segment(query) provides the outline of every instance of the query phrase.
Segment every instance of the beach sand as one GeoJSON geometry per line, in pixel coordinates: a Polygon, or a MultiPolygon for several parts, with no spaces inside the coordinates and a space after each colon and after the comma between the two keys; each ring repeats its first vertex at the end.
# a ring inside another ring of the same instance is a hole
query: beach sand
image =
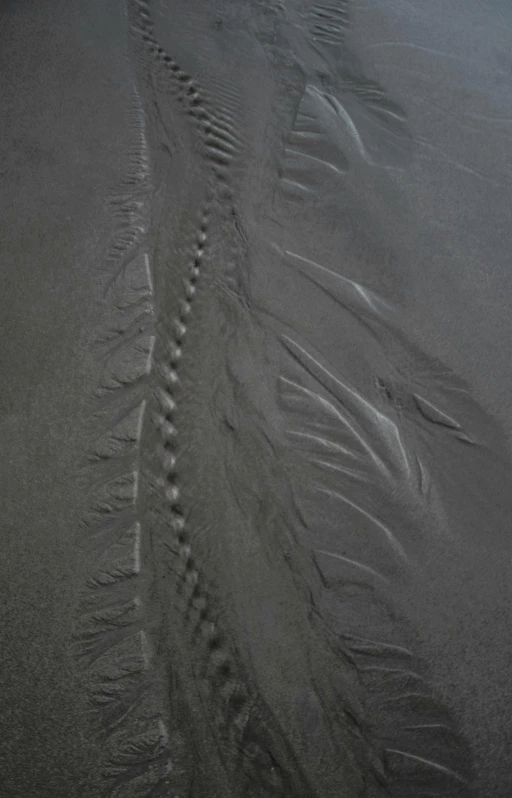
{"type": "Polygon", "coordinates": [[[0,10],[1,115],[0,320],[2,486],[0,795],[10,797],[221,798],[364,798],[508,798],[511,789],[512,363],[511,273],[512,11],[506,2],[395,0],[205,0],[21,3],[9,1],[0,10]]]}

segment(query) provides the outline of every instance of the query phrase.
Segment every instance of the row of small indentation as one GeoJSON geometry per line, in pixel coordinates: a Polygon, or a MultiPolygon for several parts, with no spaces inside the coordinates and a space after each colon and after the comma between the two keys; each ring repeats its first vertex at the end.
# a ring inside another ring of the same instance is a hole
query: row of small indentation
{"type": "Polygon", "coordinates": [[[165,53],[164,49],[159,44],[153,33],[151,19],[146,2],[139,2],[139,8],[138,12],[141,20],[141,30],[142,38],[151,53],[161,60],[174,76],[181,86],[182,93],[186,90],[186,96],[191,106],[197,106],[201,104],[201,99],[198,91],[192,79],[169,54],[165,53]]]}
{"type": "Polygon", "coordinates": [[[174,321],[174,334],[169,346],[168,356],[169,362],[160,366],[160,372],[165,386],[158,391],[160,410],[157,420],[162,440],[162,465],[165,476],[164,483],[165,495],[170,505],[171,513],[171,526],[175,534],[175,541],[178,545],[180,557],[185,563],[187,582],[196,583],[198,579],[198,573],[194,566],[186,538],[184,517],[180,502],[180,492],[177,476],[177,437],[175,424],[176,400],[176,389],[179,382],[178,369],[182,354],[183,341],[187,331],[188,322],[196,292],[207,235],[209,209],[206,205],[202,214],[194,248],[193,261],[188,275],[184,282],[184,296],[181,300],[177,317],[174,321]]]}
{"type": "MultiPolygon", "coordinates": [[[[177,408],[176,389],[179,382],[178,371],[193,302],[196,293],[207,236],[209,209],[207,205],[203,211],[195,243],[193,262],[188,276],[184,283],[184,296],[181,300],[178,315],[173,324],[173,338],[169,346],[168,365],[159,366],[164,385],[157,393],[161,411],[156,420],[162,437],[162,465],[165,476],[163,483],[166,498],[170,506],[174,539],[169,547],[183,564],[182,583],[190,588],[186,612],[197,614],[192,636],[204,638],[209,654],[209,660],[215,669],[216,681],[221,683],[225,701],[230,707],[232,717],[241,714],[247,703],[247,696],[233,683],[234,671],[224,639],[211,615],[211,609],[206,591],[201,583],[200,572],[192,553],[181,503],[177,466],[177,450],[178,444],[175,417],[177,408]]],[[[207,158],[212,161],[215,174],[221,179],[225,177],[224,172],[218,170],[229,166],[240,144],[232,118],[235,105],[227,96],[223,113],[213,114],[190,76],[180,68],[176,61],[161,48],[152,33],[149,11],[140,11],[144,27],[143,38],[154,55],[161,60],[177,80],[184,100],[189,103],[189,112],[198,122],[205,145],[207,158]]]]}
{"type": "Polygon", "coordinates": [[[218,167],[226,167],[230,165],[231,161],[240,145],[239,139],[236,133],[236,126],[233,122],[233,116],[236,116],[234,102],[228,95],[223,113],[214,113],[208,106],[206,99],[201,96],[198,86],[170,55],[166,53],[158,43],[152,31],[149,11],[139,10],[143,21],[143,30],[142,37],[149,49],[170,71],[178,83],[180,94],[178,99],[188,104],[190,114],[197,122],[206,147],[206,156],[214,165],[214,169],[218,177],[222,178],[224,173],[218,173],[218,167]]]}
{"type": "MultiPolygon", "coordinates": [[[[183,340],[187,331],[188,320],[200,273],[207,233],[209,211],[207,206],[203,212],[195,244],[193,261],[189,275],[185,282],[185,298],[181,304],[179,315],[174,324],[174,336],[169,348],[169,365],[160,366],[160,372],[165,386],[158,391],[160,410],[158,422],[162,439],[162,464],[165,477],[163,486],[171,512],[171,527],[175,537],[169,547],[182,563],[181,586],[188,586],[190,590],[187,600],[186,615],[193,613],[197,616],[193,632],[194,639],[198,636],[205,640],[209,653],[209,660],[213,664],[217,679],[226,684],[234,674],[228,651],[216,623],[212,619],[207,593],[201,583],[200,571],[193,556],[180,499],[177,469],[177,433],[175,425],[175,414],[177,409],[176,390],[179,380],[177,372],[182,355],[183,340]]],[[[237,712],[246,700],[234,690],[228,701],[237,712]]]]}

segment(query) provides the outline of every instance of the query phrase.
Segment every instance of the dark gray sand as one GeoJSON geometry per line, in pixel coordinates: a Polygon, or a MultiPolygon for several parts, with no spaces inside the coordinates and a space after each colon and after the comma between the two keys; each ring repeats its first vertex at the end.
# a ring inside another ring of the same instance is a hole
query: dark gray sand
{"type": "Polygon", "coordinates": [[[509,798],[512,794],[512,313],[512,80],[512,7],[507,0],[132,0],[104,4],[87,0],[10,0],[0,5],[0,160],[1,568],[0,798],[509,798]]]}

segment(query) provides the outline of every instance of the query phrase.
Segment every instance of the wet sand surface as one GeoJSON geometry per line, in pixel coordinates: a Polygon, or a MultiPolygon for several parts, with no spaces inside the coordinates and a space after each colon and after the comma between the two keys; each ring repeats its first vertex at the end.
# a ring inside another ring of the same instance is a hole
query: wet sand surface
{"type": "Polygon", "coordinates": [[[507,798],[511,794],[512,518],[511,296],[512,10],[507,2],[396,0],[160,0],[117,4],[8,2],[1,7],[1,289],[0,322],[2,483],[0,796],[154,798],[332,798],[507,798]]]}

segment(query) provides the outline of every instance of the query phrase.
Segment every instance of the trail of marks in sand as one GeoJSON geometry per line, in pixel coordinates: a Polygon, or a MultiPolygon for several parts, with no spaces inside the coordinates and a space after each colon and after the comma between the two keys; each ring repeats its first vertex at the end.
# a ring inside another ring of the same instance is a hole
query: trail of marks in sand
{"type": "MultiPolygon", "coordinates": [[[[234,217],[230,171],[242,147],[236,121],[238,110],[236,93],[226,84],[216,85],[216,109],[200,86],[160,45],[155,37],[148,3],[136,2],[134,14],[134,28],[150,58],[150,69],[163,75],[175,100],[190,120],[211,173],[200,210],[187,273],[177,311],[172,321],[170,338],[160,342],[153,374],[158,405],[155,421],[160,437],[159,471],[156,482],[165,499],[165,546],[173,559],[172,574],[175,581],[172,591],[179,595],[182,611],[182,622],[178,638],[182,647],[190,651],[190,673],[179,675],[179,664],[167,663],[169,691],[179,680],[193,686],[198,663],[208,683],[208,706],[203,706],[204,716],[197,721],[191,716],[183,721],[187,726],[198,722],[199,739],[204,738],[206,726],[214,737],[220,769],[214,764],[208,776],[208,793],[214,795],[216,780],[235,795],[273,795],[277,794],[312,795],[300,774],[300,770],[270,709],[252,688],[228,633],[223,629],[212,588],[193,545],[194,530],[188,527],[187,507],[183,505],[179,468],[182,432],[177,427],[179,405],[183,400],[180,367],[186,352],[187,333],[192,322],[207,250],[211,218],[217,199],[234,217]]],[[[196,773],[183,773],[182,767],[171,780],[177,788],[190,789],[196,773]]],[[[197,764],[189,758],[190,767],[197,770],[197,764]]]]}

